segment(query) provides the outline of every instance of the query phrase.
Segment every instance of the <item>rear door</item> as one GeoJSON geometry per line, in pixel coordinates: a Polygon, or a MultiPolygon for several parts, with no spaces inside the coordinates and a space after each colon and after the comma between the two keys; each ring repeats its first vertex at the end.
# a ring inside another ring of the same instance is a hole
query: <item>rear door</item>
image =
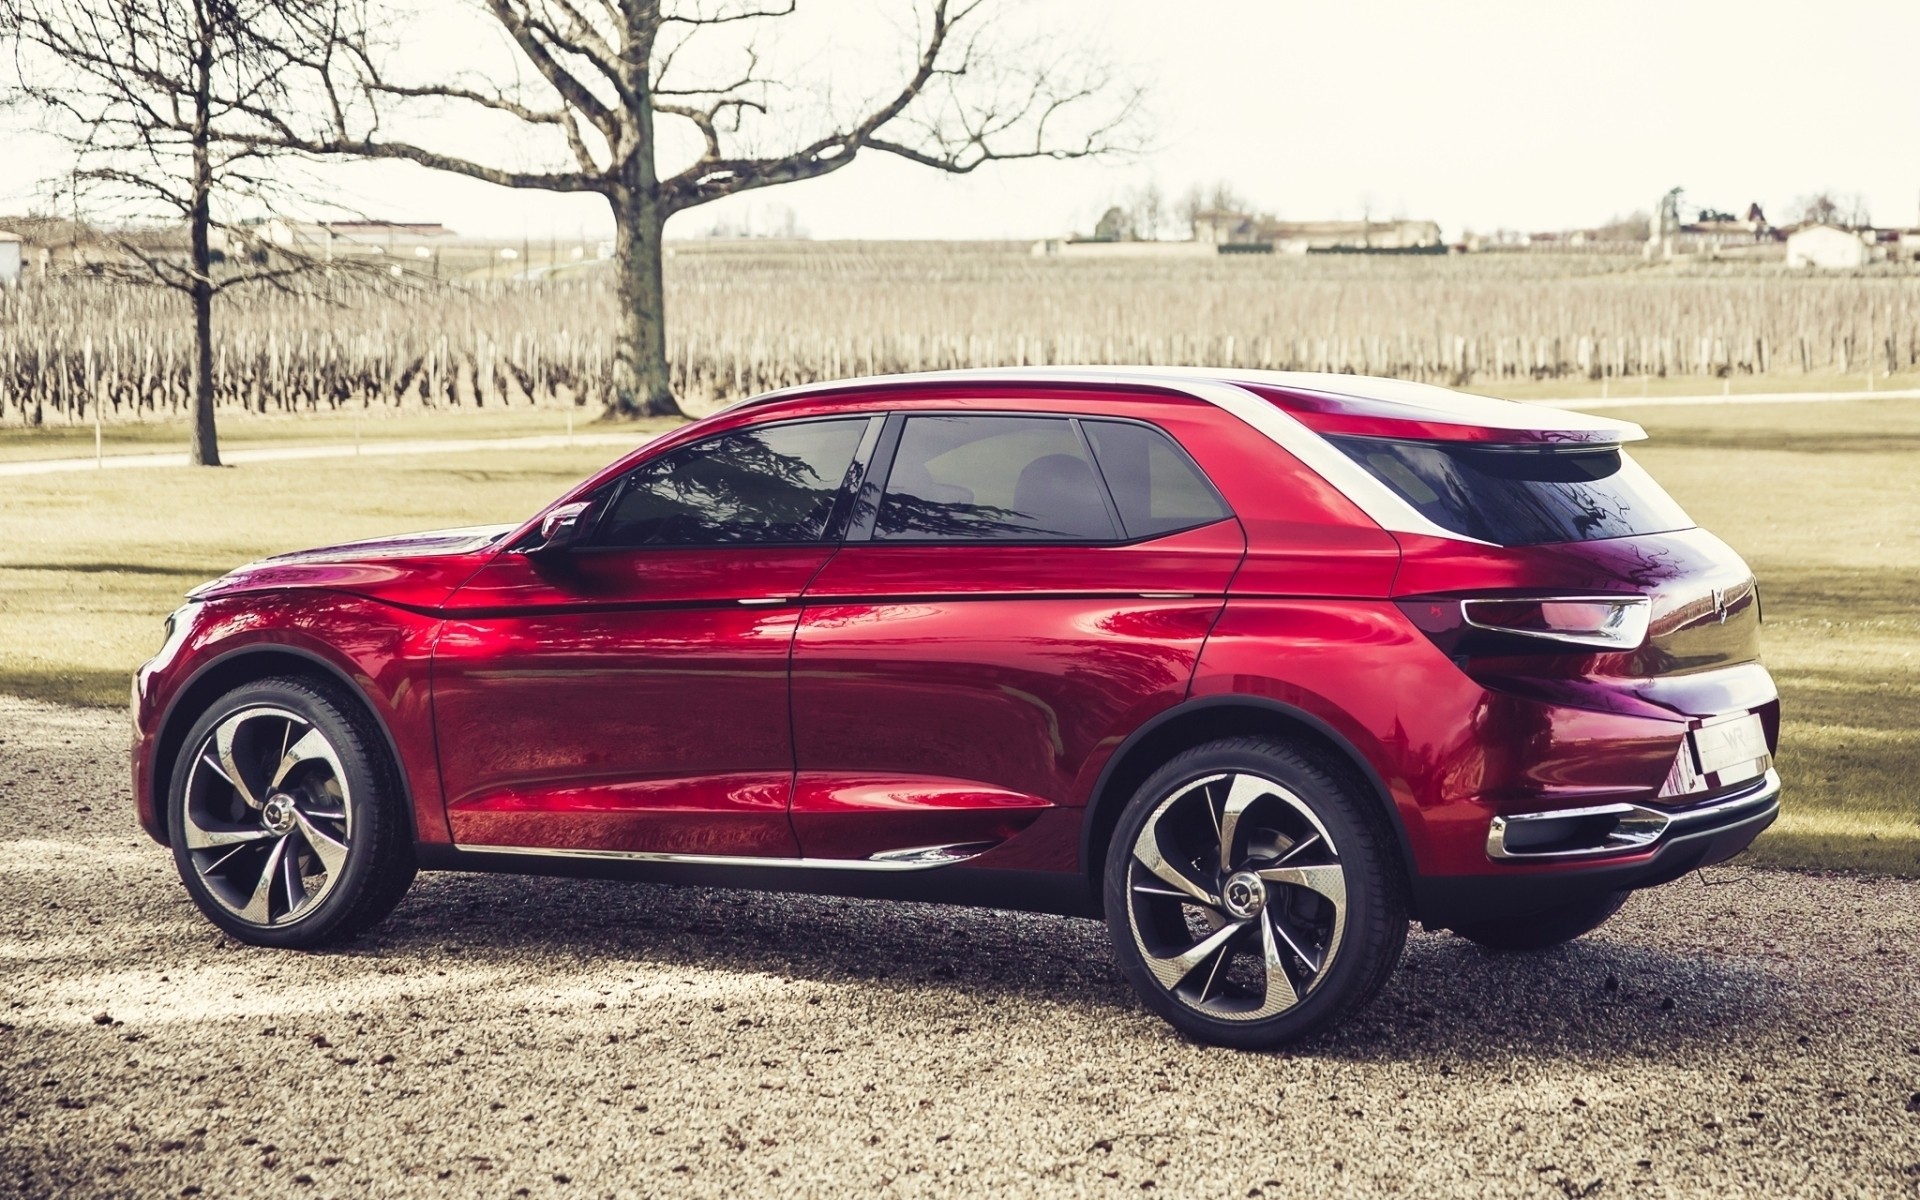
{"type": "Polygon", "coordinates": [[[793,759],[788,707],[788,658],[803,590],[831,553],[836,524],[845,520],[857,454],[877,442],[881,419],[862,417],[780,423],[726,433],[650,458],[612,485],[587,545],[560,556],[502,553],[454,596],[434,661],[434,703],[449,822],[458,845],[567,852],[793,857],[797,850],[787,817],[793,759]]]}
{"type": "MultiPolygon", "coordinates": [[[[1045,413],[899,413],[889,419],[845,544],[808,588],[794,652],[793,715],[797,769],[791,816],[803,853],[811,857],[861,859],[934,846],[980,847],[1001,842],[1079,794],[1094,758],[1151,713],[1179,701],[1246,545],[1242,531],[1208,481],[1168,434],[1144,423],[1045,413]]],[[[1070,837],[1061,863],[1001,864],[1072,869],[1070,837]]]]}

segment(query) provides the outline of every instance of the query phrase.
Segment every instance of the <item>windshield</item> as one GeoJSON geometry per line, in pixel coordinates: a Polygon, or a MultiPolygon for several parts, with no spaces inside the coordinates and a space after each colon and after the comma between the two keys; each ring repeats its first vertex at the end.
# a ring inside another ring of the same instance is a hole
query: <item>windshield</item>
{"type": "Polygon", "coordinates": [[[1549,451],[1457,443],[1439,443],[1331,435],[1328,440],[1440,528],[1498,545],[1524,545],[1604,539],[1692,528],[1693,521],[1661,487],[1618,448],[1549,451]]]}

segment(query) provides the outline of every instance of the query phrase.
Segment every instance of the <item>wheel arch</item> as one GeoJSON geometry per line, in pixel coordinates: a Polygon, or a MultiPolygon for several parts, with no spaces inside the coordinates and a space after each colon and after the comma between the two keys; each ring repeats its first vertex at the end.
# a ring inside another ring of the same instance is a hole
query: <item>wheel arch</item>
{"type": "Polygon", "coordinates": [[[1252,734],[1275,736],[1302,745],[1367,788],[1375,797],[1393,833],[1401,869],[1411,887],[1416,862],[1406,828],[1388,787],[1372,763],[1330,724],[1308,712],[1276,700],[1251,695],[1225,695],[1193,699],[1157,715],[1131,734],[1111,756],[1094,785],[1081,826],[1080,865],[1096,905],[1101,904],[1101,879],[1112,835],[1124,806],[1142,782],[1170,758],[1188,748],[1221,738],[1252,734]]]}
{"type": "Polygon", "coordinates": [[[351,675],[339,665],[312,651],[279,643],[250,645],[227,651],[201,666],[171,698],[159,722],[149,787],[156,817],[170,845],[168,793],[175,764],[188,730],[214,700],[237,687],[266,678],[288,676],[312,679],[342,690],[377,729],[392,768],[391,774],[399,789],[410,841],[419,842],[411,788],[398,747],[386,720],[351,675]]]}

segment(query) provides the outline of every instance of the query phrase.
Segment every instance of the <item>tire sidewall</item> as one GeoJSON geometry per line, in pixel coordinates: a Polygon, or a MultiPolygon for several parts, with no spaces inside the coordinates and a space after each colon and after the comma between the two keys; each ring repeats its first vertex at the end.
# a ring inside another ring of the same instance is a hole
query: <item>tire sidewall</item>
{"type": "Polygon", "coordinates": [[[1264,1049],[1304,1037],[1339,1019],[1355,1002],[1356,993],[1370,992],[1378,973],[1378,955],[1387,952],[1369,934],[1386,922],[1405,918],[1388,912],[1393,864],[1355,798],[1332,775],[1276,743],[1262,747],[1203,746],[1175,757],[1143,783],[1122,812],[1109,847],[1103,882],[1104,909],[1119,966],[1146,1005],[1187,1036],[1212,1043],[1247,1049],[1264,1049]],[[1127,889],[1131,850],[1147,819],[1167,797],[1201,779],[1226,772],[1254,773],[1279,783],[1304,801],[1326,828],[1345,870],[1348,906],[1342,943],[1328,972],[1296,1006],[1261,1021],[1233,1021],[1206,1015],[1185,1005],[1164,990],[1143,961],[1132,928],[1127,889]]]}
{"type": "Polygon", "coordinates": [[[219,928],[242,941],[262,946],[303,947],[323,941],[354,906],[355,899],[370,885],[375,856],[367,844],[376,833],[382,796],[382,773],[365,733],[344,715],[344,708],[324,691],[302,681],[272,680],[244,685],[221,696],[195,721],[181,744],[169,782],[167,814],[174,860],[185,887],[201,912],[219,928]],[[346,775],[352,836],[345,866],[324,899],[296,921],[282,925],[260,926],[244,920],[227,910],[209,891],[193,865],[183,834],[187,779],[201,745],[218,724],[242,709],[261,706],[284,708],[312,724],[329,741],[346,775]]]}

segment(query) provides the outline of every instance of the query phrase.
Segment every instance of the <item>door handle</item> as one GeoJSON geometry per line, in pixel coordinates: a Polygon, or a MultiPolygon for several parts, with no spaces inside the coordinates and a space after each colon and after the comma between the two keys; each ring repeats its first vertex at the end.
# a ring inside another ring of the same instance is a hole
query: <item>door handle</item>
{"type": "Polygon", "coordinates": [[[767,597],[760,597],[740,598],[737,602],[744,606],[766,606],[777,605],[789,602],[796,598],[789,596],[771,596],[767,597]]]}

